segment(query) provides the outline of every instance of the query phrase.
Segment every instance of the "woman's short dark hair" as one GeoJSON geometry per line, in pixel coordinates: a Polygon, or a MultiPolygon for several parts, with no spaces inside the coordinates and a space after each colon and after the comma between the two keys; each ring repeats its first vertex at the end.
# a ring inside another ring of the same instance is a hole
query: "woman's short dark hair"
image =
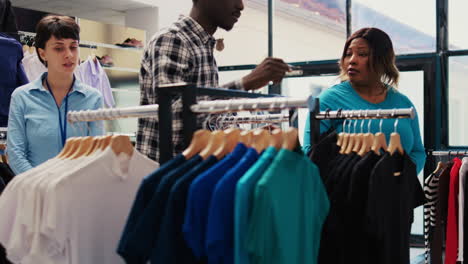
{"type": "Polygon", "coordinates": [[[58,39],[73,39],[79,41],[80,28],[73,18],[66,16],[48,15],[41,19],[38,23],[36,27],[35,45],[37,54],[41,62],[46,65],[42,59],[39,54],[38,48],[45,49],[46,42],[53,36],[58,39]]]}
{"type": "Polygon", "coordinates": [[[361,38],[365,39],[369,46],[370,51],[369,62],[369,67],[370,71],[376,73],[384,83],[394,86],[398,86],[399,72],[395,63],[395,54],[392,42],[389,36],[383,31],[377,28],[362,28],[351,35],[347,40],[344,47],[342,56],[340,60],[340,76],[342,80],[347,80],[346,69],[343,69],[344,61],[348,49],[351,43],[354,39],[361,38]]]}

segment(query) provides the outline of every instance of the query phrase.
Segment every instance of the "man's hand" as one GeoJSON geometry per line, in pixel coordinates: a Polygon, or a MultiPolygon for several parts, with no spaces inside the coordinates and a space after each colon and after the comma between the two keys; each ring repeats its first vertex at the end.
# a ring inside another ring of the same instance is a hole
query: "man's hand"
{"type": "Polygon", "coordinates": [[[289,66],[281,59],[269,57],[263,60],[251,73],[247,75],[242,79],[242,83],[245,90],[253,90],[261,88],[267,85],[271,81],[275,84],[279,83],[283,78],[286,72],[291,70],[289,66]]]}

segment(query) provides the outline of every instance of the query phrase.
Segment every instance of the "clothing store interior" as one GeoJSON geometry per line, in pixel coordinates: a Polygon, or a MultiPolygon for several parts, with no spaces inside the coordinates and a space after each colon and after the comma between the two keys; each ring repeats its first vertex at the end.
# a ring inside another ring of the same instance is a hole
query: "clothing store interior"
{"type": "Polygon", "coordinates": [[[465,213],[468,167],[468,122],[463,121],[468,111],[468,89],[464,88],[468,73],[467,0],[73,0],[0,0],[0,264],[147,264],[349,264],[463,264],[468,235],[464,236],[465,213]]]}

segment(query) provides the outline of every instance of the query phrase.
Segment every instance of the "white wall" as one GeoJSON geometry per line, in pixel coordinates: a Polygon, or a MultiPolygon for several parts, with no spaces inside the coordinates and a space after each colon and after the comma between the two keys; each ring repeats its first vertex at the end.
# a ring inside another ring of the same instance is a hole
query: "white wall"
{"type": "Polygon", "coordinates": [[[130,27],[141,29],[146,31],[146,40],[144,43],[150,39],[153,35],[159,31],[159,8],[156,7],[152,8],[144,8],[129,10],[125,12],[125,26],[130,27]]]}

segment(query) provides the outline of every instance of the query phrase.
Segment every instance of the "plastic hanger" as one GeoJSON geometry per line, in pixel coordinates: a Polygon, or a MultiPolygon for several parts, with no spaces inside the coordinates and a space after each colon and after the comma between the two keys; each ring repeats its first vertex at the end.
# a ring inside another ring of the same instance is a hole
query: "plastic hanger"
{"type": "Polygon", "coordinates": [[[297,148],[299,144],[298,135],[298,131],[296,128],[292,127],[289,127],[283,134],[284,140],[282,146],[283,149],[287,149],[288,150],[293,151],[297,148]]]}
{"type": "Polygon", "coordinates": [[[225,139],[225,135],[224,131],[218,130],[211,132],[208,144],[199,154],[204,160],[214,153],[223,143],[225,139]]]}
{"type": "Polygon", "coordinates": [[[117,156],[122,153],[128,154],[126,155],[131,156],[133,155],[134,148],[131,142],[130,137],[123,135],[113,135],[110,139],[110,143],[109,145],[117,156]]]}
{"type": "Polygon", "coordinates": [[[187,149],[184,150],[182,154],[187,160],[191,158],[198,153],[209,144],[208,143],[211,134],[209,130],[200,129],[202,130],[197,130],[194,134],[190,143],[190,144],[187,149]]]}
{"type": "MultiPolygon", "coordinates": [[[[398,132],[397,133],[397,128],[399,119],[398,118],[395,120],[394,127],[394,131],[392,134],[391,132],[389,145],[388,147],[387,150],[392,156],[397,150],[399,154],[404,154],[404,150],[402,146],[400,136],[398,132]]],[[[396,111],[395,109],[392,115],[393,117],[396,111]]]]}
{"type": "Polygon", "coordinates": [[[253,140],[252,147],[258,152],[256,153],[260,153],[268,147],[270,140],[270,133],[267,131],[263,129],[257,129],[253,131],[253,140]]]}
{"type": "Polygon", "coordinates": [[[274,147],[278,150],[280,149],[283,143],[283,132],[281,129],[277,128],[278,129],[274,129],[271,133],[269,145],[274,147]]]}
{"type": "MultiPolygon", "coordinates": [[[[380,155],[381,155],[380,150],[382,149],[386,150],[387,149],[387,145],[385,135],[382,131],[383,118],[382,120],[381,118],[379,125],[379,132],[375,134],[373,143],[371,149],[375,154],[380,155]]],[[[380,114],[380,111],[377,115],[378,118],[380,114]]]]}

